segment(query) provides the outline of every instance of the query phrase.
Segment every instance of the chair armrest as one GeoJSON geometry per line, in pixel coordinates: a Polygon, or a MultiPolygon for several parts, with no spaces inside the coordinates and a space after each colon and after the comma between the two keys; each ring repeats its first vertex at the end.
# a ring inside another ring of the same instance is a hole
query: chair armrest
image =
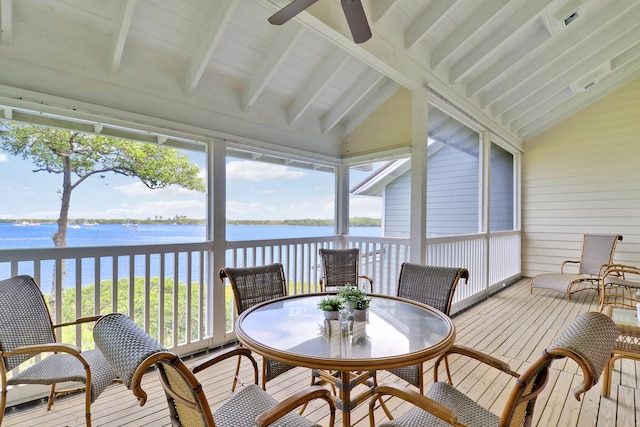
{"type": "Polygon", "coordinates": [[[333,426],[335,418],[335,405],[330,390],[318,385],[307,387],[291,395],[272,408],[265,411],[256,419],[256,426],[262,427],[267,426],[302,405],[316,399],[321,399],[327,402],[331,412],[329,425],[333,426]]]}
{"type": "Polygon", "coordinates": [[[258,384],[258,368],[257,363],[250,350],[239,345],[219,351],[193,365],[190,369],[195,374],[219,362],[232,357],[246,357],[252,364],[254,372],[254,384],[258,384]]]}
{"type": "Polygon", "coordinates": [[[94,322],[98,321],[104,315],[94,315],[90,316],[87,316],[78,318],[73,321],[69,322],[61,323],[62,324],[53,325],[53,328],[58,328],[62,327],[78,325],[78,324],[94,322]]]}
{"type": "Polygon", "coordinates": [[[562,275],[563,273],[564,275],[564,268],[565,264],[580,264],[580,261],[576,260],[564,260],[561,265],[560,271],[562,275]]]}
{"type": "Polygon", "coordinates": [[[250,350],[244,347],[239,346],[236,346],[221,350],[199,361],[189,369],[195,374],[226,359],[236,356],[242,356],[246,357],[250,360],[257,370],[257,363],[253,357],[250,350]]]}
{"type": "Polygon", "coordinates": [[[67,353],[84,360],[81,356],[81,348],[73,344],[59,343],[44,343],[46,344],[27,345],[16,348],[11,351],[2,352],[3,356],[21,355],[54,352],[58,352],[67,353]]]}
{"type": "MultiPolygon", "coordinates": [[[[449,355],[458,354],[474,359],[510,375],[517,378],[520,374],[512,370],[509,365],[501,360],[468,347],[455,345],[437,359],[434,366],[434,382],[438,382],[438,369],[441,362],[443,360],[449,355]]],[[[449,383],[452,383],[451,378],[449,378],[449,383]]]]}
{"type": "Polygon", "coordinates": [[[403,386],[396,384],[389,384],[376,387],[374,395],[369,404],[369,410],[371,426],[375,425],[374,414],[375,404],[378,399],[382,400],[382,396],[387,395],[397,397],[416,406],[449,424],[456,427],[466,427],[466,425],[458,421],[457,414],[450,409],[418,392],[403,386]]]}

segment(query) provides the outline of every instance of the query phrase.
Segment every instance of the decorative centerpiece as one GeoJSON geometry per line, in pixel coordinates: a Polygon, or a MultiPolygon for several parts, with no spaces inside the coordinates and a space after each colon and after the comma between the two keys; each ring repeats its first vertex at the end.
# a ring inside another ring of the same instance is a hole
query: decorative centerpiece
{"type": "Polygon", "coordinates": [[[354,321],[366,321],[366,311],[369,307],[371,300],[366,293],[357,287],[347,283],[340,291],[339,295],[350,308],[353,312],[354,321]]]}
{"type": "Polygon", "coordinates": [[[337,296],[326,296],[321,299],[318,303],[317,307],[324,312],[325,319],[330,320],[337,320],[339,310],[344,306],[344,301],[341,297],[337,296]]]}

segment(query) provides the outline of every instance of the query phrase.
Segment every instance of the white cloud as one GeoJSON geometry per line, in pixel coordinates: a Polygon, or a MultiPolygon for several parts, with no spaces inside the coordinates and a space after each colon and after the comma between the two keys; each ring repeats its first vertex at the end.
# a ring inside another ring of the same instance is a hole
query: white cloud
{"type": "Polygon", "coordinates": [[[3,153],[0,153],[0,163],[4,163],[9,161],[9,159],[7,155],[3,153]]]}
{"type": "Polygon", "coordinates": [[[245,181],[256,182],[274,179],[296,179],[306,176],[305,172],[293,169],[282,165],[278,165],[259,162],[245,161],[232,161],[226,164],[227,172],[227,181],[245,181]]]}
{"type": "Polygon", "coordinates": [[[382,197],[367,197],[359,196],[350,198],[350,217],[360,217],[381,218],[382,214],[382,197]]]}
{"type": "Polygon", "coordinates": [[[278,213],[282,208],[270,205],[265,205],[259,202],[251,202],[227,201],[226,208],[226,218],[234,220],[251,220],[274,219],[280,219],[278,213]]]}
{"type": "Polygon", "coordinates": [[[166,201],[147,202],[134,205],[125,205],[107,210],[98,214],[87,212],[79,212],[77,216],[91,218],[106,218],[110,219],[117,218],[121,218],[142,219],[159,217],[168,218],[172,218],[177,215],[182,216],[186,216],[189,218],[201,219],[206,217],[206,202],[203,200],[164,200],[166,201]]]}

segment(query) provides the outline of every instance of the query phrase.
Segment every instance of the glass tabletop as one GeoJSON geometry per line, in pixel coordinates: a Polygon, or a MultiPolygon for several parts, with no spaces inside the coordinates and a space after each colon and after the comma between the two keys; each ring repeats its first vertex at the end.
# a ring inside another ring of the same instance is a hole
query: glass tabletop
{"type": "Polygon", "coordinates": [[[640,326],[640,322],[638,319],[636,310],[615,307],[611,309],[611,317],[616,324],[622,324],[632,326],[640,326]]]}
{"type": "Polygon", "coordinates": [[[356,369],[371,369],[389,365],[402,366],[425,360],[443,352],[452,344],[455,334],[453,323],[446,315],[430,307],[399,298],[373,295],[366,322],[351,322],[346,329],[338,320],[325,320],[323,312],[316,307],[323,294],[312,294],[281,299],[257,306],[243,313],[238,320],[237,334],[243,344],[262,355],[302,366],[337,368],[344,366],[356,369]]]}

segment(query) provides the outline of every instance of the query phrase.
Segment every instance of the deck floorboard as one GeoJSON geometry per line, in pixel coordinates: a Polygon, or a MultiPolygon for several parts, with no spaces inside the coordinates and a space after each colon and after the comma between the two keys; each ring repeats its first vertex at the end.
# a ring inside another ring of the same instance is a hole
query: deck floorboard
{"type": "MultiPolygon", "coordinates": [[[[565,296],[551,290],[537,289],[530,295],[528,279],[524,279],[453,317],[457,332],[456,342],[488,353],[510,364],[512,369],[520,372],[540,354],[566,325],[580,313],[597,309],[598,297],[593,291],[579,292],[567,303],[565,296]]],[[[626,360],[616,363],[613,374],[611,398],[600,397],[600,384],[596,385],[578,402],[570,391],[581,382],[581,373],[574,362],[561,360],[554,362],[548,386],[538,398],[532,426],[595,427],[634,426],[640,423],[640,395],[638,374],[640,362],[626,360]]],[[[92,406],[93,426],[157,427],[170,425],[166,401],[153,372],[144,378],[144,385],[149,397],[146,406],[140,407],[129,391],[121,385],[110,386],[92,406]]],[[[486,366],[453,356],[450,360],[455,385],[498,415],[508,395],[512,380],[509,376],[489,370],[486,366]]],[[[43,403],[16,411],[9,409],[2,424],[6,426],[84,426],[83,407],[84,395],[77,395],[59,399],[50,412],[43,403]]],[[[229,396],[235,360],[230,360],[198,374],[213,409],[223,403],[229,396]]],[[[309,370],[296,368],[268,383],[268,392],[278,400],[310,382],[309,370]]],[[[323,425],[328,425],[328,411],[322,403],[313,403],[306,409],[305,416],[323,425]]],[[[364,427],[369,426],[368,405],[362,404],[351,413],[353,426],[364,427]]],[[[407,410],[409,405],[392,398],[387,404],[395,415],[407,410]]],[[[401,382],[398,378],[386,372],[378,372],[378,383],[401,382]]],[[[433,381],[433,363],[428,361],[425,365],[425,377],[428,388],[433,381]]],[[[251,381],[252,376],[248,366],[244,366],[241,375],[247,381],[251,381]]],[[[384,414],[380,409],[376,411],[376,420],[383,420],[384,414]]]]}

